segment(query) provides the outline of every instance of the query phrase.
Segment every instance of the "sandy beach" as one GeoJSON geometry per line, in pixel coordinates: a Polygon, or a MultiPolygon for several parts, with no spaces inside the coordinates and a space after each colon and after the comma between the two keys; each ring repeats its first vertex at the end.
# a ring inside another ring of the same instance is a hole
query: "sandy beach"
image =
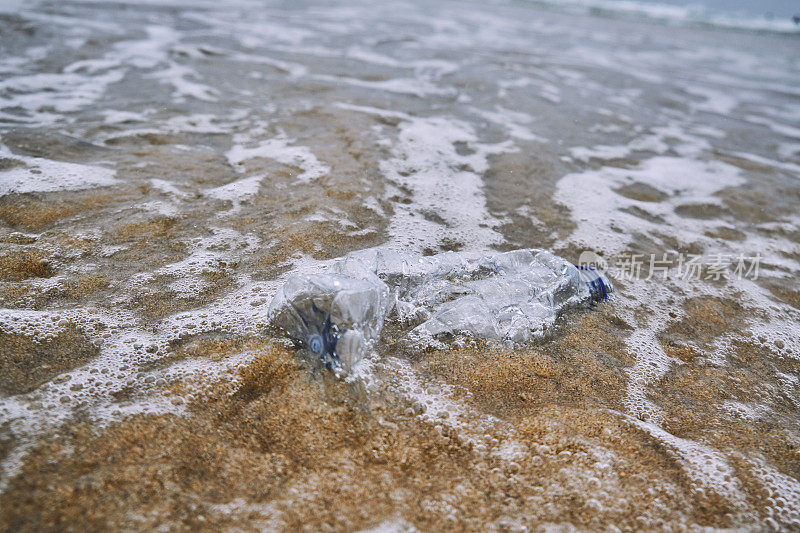
{"type": "Polygon", "coordinates": [[[800,32],[787,20],[698,19],[680,8],[599,9],[590,2],[409,2],[99,1],[41,1],[0,11],[0,529],[5,531],[190,530],[215,531],[685,531],[707,528],[765,531],[800,529],[800,62],[800,32]],[[322,273],[348,254],[373,250],[407,256],[410,262],[447,252],[493,254],[526,248],[546,249],[574,264],[591,257],[615,284],[609,300],[569,309],[519,343],[463,333],[411,344],[407,324],[393,315],[346,380],[321,367],[270,321],[269,305],[290,275],[322,273]]]}

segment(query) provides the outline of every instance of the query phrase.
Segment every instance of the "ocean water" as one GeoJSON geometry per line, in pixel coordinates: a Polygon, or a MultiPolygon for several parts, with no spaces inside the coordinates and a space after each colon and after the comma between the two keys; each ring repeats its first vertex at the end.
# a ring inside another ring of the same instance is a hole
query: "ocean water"
{"type": "Polygon", "coordinates": [[[800,216],[800,37],[788,3],[707,3],[701,8],[640,2],[431,2],[81,1],[4,2],[0,22],[0,519],[4,529],[78,528],[174,529],[531,530],[546,528],[681,530],[697,527],[792,530],[800,526],[800,216]],[[554,329],[519,345],[454,336],[426,347],[403,345],[401,324],[385,326],[381,342],[347,381],[313,370],[268,318],[269,302],[290,274],[321,272],[349,252],[378,249],[415,257],[456,250],[484,254],[533,247],[606,268],[617,289],[611,301],[563,314],[554,329]]]}
{"type": "Polygon", "coordinates": [[[791,19],[798,11],[798,5],[790,0],[770,0],[755,2],[744,0],[707,0],[703,1],[691,0],[641,0],[640,3],[646,5],[650,4],[675,5],[683,7],[690,7],[720,14],[738,15],[744,17],[753,16],[771,19],[791,19]]]}
{"type": "Polygon", "coordinates": [[[800,22],[800,6],[788,0],[772,0],[756,2],[745,0],[546,0],[528,0],[536,3],[540,3],[559,9],[589,11],[606,16],[617,17],[622,16],[664,21],[671,23],[715,26],[767,31],[797,32],[800,22]]]}

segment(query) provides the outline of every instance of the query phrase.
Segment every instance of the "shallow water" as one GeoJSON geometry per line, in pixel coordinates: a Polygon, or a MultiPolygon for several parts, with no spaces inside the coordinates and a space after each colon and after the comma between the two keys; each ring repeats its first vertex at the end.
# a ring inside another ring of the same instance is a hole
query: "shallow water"
{"type": "Polygon", "coordinates": [[[797,32],[750,32],[531,4],[453,2],[329,5],[312,3],[176,2],[43,2],[0,15],[0,351],[0,510],[4,527],[196,527],[386,529],[602,527],[673,529],[700,526],[792,529],[800,522],[800,341],[799,333],[800,75],[797,32]],[[390,327],[357,379],[344,383],[310,368],[268,324],[268,303],[290,273],[321,271],[349,252],[377,247],[409,255],[543,247],[576,263],[587,250],[607,266],[618,293],[591,311],[566,314],[546,339],[512,346],[458,338],[449,345],[421,350],[402,344],[390,327]]]}

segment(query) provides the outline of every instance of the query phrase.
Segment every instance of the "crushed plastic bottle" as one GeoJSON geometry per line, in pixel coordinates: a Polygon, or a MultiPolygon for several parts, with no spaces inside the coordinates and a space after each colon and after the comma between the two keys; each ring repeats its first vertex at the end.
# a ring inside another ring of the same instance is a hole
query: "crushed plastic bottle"
{"type": "Polygon", "coordinates": [[[545,250],[524,249],[491,255],[462,252],[451,252],[425,257],[412,257],[388,250],[371,250],[353,253],[333,265],[326,274],[291,277],[271,304],[272,322],[282,327],[294,338],[302,342],[331,369],[351,371],[362,357],[367,346],[378,340],[385,318],[393,311],[393,318],[410,330],[406,340],[416,345],[435,344],[459,334],[480,338],[524,342],[543,334],[564,309],[608,298],[614,287],[603,273],[584,266],[577,267],[545,250]]]}
{"type": "Polygon", "coordinates": [[[389,308],[389,290],[375,275],[363,279],[335,274],[291,276],[270,304],[270,314],[272,323],[284,329],[289,336],[301,342],[332,371],[350,371],[362,357],[368,343],[377,339],[389,308]]]}

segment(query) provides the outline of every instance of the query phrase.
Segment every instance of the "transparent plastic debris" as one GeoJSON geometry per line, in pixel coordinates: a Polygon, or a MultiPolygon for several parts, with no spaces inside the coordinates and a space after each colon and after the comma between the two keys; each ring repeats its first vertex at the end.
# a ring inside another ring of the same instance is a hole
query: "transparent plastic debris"
{"type": "Polygon", "coordinates": [[[301,342],[332,371],[350,371],[363,355],[368,343],[377,339],[389,308],[389,289],[376,277],[364,279],[334,274],[298,275],[290,277],[271,303],[270,314],[272,323],[284,329],[289,336],[301,342]]]}
{"type": "Polygon", "coordinates": [[[532,248],[490,255],[462,252],[449,252],[427,257],[414,257],[387,250],[371,250],[353,253],[336,263],[324,274],[291,277],[273,301],[271,308],[273,322],[282,327],[321,359],[329,368],[351,370],[363,356],[368,345],[377,341],[385,319],[389,316],[408,331],[406,341],[417,345],[434,344],[459,335],[488,339],[523,342],[542,335],[565,309],[608,298],[614,287],[603,273],[587,267],[578,267],[547,251],[532,248]]]}

